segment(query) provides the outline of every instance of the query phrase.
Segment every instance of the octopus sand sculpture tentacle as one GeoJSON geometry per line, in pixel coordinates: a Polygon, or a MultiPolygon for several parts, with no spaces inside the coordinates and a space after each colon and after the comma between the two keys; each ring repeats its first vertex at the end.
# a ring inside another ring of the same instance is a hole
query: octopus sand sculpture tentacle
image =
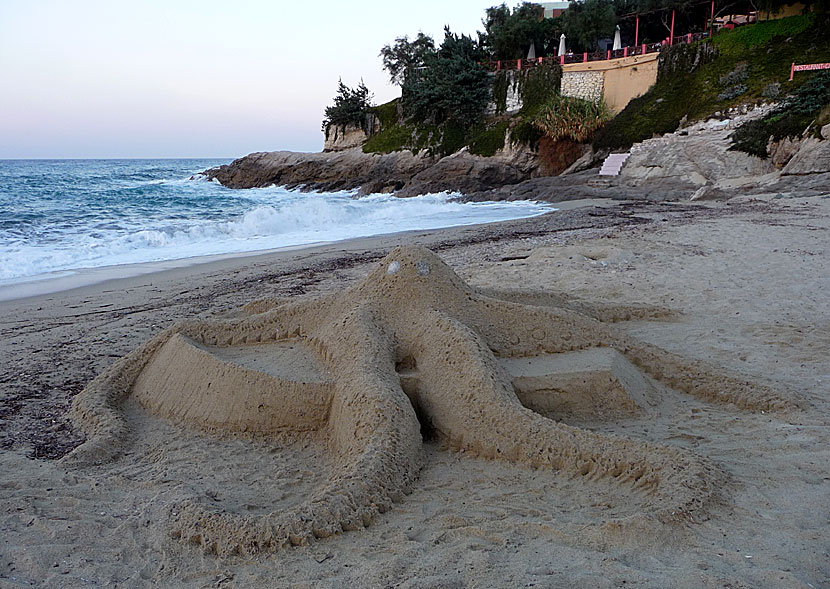
{"type": "MultiPolygon", "coordinates": [[[[469,286],[433,253],[420,247],[401,247],[392,252],[363,282],[345,291],[309,301],[251,305],[258,313],[241,320],[179,323],[120,360],[88,385],[73,403],[73,418],[89,435],[88,441],[66,457],[67,462],[92,463],[115,459],[130,439],[129,426],[119,407],[126,396],[133,394],[147,411],[172,420],[209,429],[265,435],[307,431],[323,432],[335,464],[334,474],[304,502],[287,511],[257,517],[209,511],[194,503],[177,510],[173,527],[183,539],[220,554],[268,552],[365,526],[408,492],[422,467],[422,427],[430,429],[450,448],[547,469],[570,476],[601,477],[635,488],[648,499],[639,517],[658,523],[695,518],[715,496],[725,476],[713,463],[686,450],[596,433],[549,419],[523,406],[502,361],[509,357],[529,358],[600,347],[615,349],[645,373],[677,389],[708,401],[730,403],[740,408],[765,410],[788,407],[792,404],[769,389],[716,373],[702,365],[624,336],[612,326],[564,307],[522,303],[515,293],[502,299],[469,286]],[[273,345],[287,341],[308,343],[334,379],[289,380],[228,359],[227,350],[242,350],[248,355],[267,354],[273,345]]],[[[614,307],[611,318],[619,318],[620,307],[614,307]]]]}

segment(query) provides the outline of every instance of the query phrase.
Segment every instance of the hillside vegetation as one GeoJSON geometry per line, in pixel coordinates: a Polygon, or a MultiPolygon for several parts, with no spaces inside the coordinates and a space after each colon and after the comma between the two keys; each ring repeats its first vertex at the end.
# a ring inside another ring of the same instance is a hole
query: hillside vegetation
{"type": "Polygon", "coordinates": [[[503,71],[493,74],[490,82],[495,112],[489,115],[483,114],[477,119],[467,123],[452,120],[439,124],[419,121],[417,117],[407,117],[401,107],[400,98],[372,109],[381,122],[381,131],[370,137],[362,149],[367,153],[386,153],[403,150],[410,150],[416,153],[425,150],[432,155],[443,156],[453,153],[466,146],[473,155],[492,156],[504,146],[508,131],[512,140],[535,147],[542,134],[534,122],[548,101],[558,96],[561,76],[560,65],[550,64],[517,72],[503,71]],[[522,101],[522,108],[517,112],[508,114],[506,101],[511,85],[522,101]]]}
{"type": "Polygon", "coordinates": [[[830,14],[809,13],[805,15],[763,22],[731,31],[723,31],[713,38],[690,45],[681,45],[665,50],[661,58],[658,82],[644,95],[634,100],[595,136],[593,144],[596,149],[622,150],[653,136],[675,131],[683,120],[699,120],[741,104],[765,101],[777,101],[796,92],[819,73],[797,73],[793,82],[789,82],[790,64],[826,62],[830,57],[830,14]]]}

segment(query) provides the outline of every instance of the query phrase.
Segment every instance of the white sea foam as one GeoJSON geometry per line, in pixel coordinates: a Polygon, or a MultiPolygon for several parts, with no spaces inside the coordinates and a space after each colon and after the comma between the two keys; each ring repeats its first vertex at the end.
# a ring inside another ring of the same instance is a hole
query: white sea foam
{"type": "MultiPolygon", "coordinates": [[[[235,192],[233,197],[244,200],[238,213],[222,218],[221,210],[212,210],[210,215],[190,213],[181,207],[167,216],[156,214],[151,220],[135,214],[119,220],[109,228],[98,219],[87,227],[82,224],[51,231],[49,239],[7,239],[0,243],[0,282],[9,283],[51,272],[125,264],[179,259],[207,255],[247,252],[418,229],[429,229],[534,216],[553,209],[548,206],[526,201],[469,203],[454,202],[448,194],[429,195],[404,199],[388,195],[371,195],[356,199],[348,192],[326,193],[303,193],[271,187],[235,192]]],[[[182,181],[166,181],[152,180],[145,185],[171,185],[182,181]]],[[[179,197],[183,199],[206,198],[196,193],[179,197]]]]}

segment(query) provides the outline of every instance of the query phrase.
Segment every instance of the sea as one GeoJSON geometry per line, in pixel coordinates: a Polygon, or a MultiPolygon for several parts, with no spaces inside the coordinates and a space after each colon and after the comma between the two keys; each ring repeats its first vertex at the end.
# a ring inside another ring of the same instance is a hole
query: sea
{"type": "Polygon", "coordinates": [[[180,260],[183,266],[206,256],[228,255],[392,233],[482,223],[535,216],[551,210],[550,206],[529,201],[461,203],[450,194],[435,194],[403,199],[381,194],[358,197],[356,192],[303,192],[275,186],[251,189],[228,189],[198,174],[206,169],[231,161],[226,159],[87,159],[83,160],[0,160],[0,286],[70,275],[87,269],[180,260]]]}

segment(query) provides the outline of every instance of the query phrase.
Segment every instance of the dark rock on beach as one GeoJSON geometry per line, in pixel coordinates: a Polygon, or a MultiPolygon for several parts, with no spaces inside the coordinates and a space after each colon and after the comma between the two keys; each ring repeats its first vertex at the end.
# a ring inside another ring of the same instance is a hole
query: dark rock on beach
{"type": "Polygon", "coordinates": [[[365,154],[359,148],[333,152],[315,153],[275,152],[252,153],[228,164],[207,170],[204,175],[230,188],[249,188],[276,185],[307,190],[320,190],[327,191],[360,189],[361,194],[396,192],[401,197],[448,191],[468,194],[518,183],[531,177],[535,172],[535,163],[524,154],[514,153],[493,157],[474,156],[464,151],[442,158],[432,157],[422,152],[416,155],[409,151],[401,151],[388,154],[365,154]]]}

